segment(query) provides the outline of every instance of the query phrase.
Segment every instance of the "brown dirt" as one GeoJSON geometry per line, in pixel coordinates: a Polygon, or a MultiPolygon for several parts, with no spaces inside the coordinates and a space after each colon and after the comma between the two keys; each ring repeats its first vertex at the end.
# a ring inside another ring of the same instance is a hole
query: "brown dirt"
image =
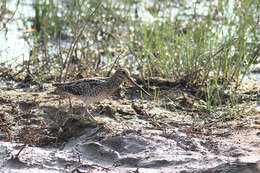
{"type": "MultiPolygon", "coordinates": [[[[160,95],[156,100],[145,95],[142,99],[136,88],[128,87],[121,89],[111,98],[91,106],[90,110],[97,120],[105,124],[97,127],[82,118],[84,107],[82,102],[76,99],[72,99],[73,106],[72,113],[70,113],[68,100],[49,94],[51,90],[51,84],[46,84],[44,89],[40,90],[35,86],[24,88],[18,83],[4,81],[0,93],[0,137],[1,141],[13,144],[22,143],[31,148],[49,146],[54,152],[58,148],[74,147],[80,145],[78,152],[82,155],[78,161],[73,161],[74,168],[69,169],[59,164],[65,170],[82,170],[86,169],[119,171],[126,168],[130,171],[138,168],[153,171],[160,168],[167,172],[173,169],[191,171],[204,171],[218,166],[227,162],[228,157],[231,165],[238,160],[245,162],[255,162],[260,159],[259,109],[251,105],[257,104],[260,90],[250,83],[245,84],[241,92],[240,104],[235,107],[231,116],[220,110],[227,110],[224,105],[216,111],[209,110],[201,106],[194,90],[183,87],[181,83],[173,83],[165,80],[155,79],[148,90],[160,89],[160,95]],[[196,160],[200,163],[196,166],[188,165],[196,160]],[[202,161],[210,162],[212,166],[205,166],[202,161]],[[98,156],[94,151],[100,152],[98,156]],[[253,100],[248,103],[249,98],[253,100]],[[174,147],[169,151],[170,146],[174,147]],[[188,157],[189,153],[193,158],[188,157]]],[[[21,151],[20,156],[26,157],[20,160],[26,168],[38,167],[37,165],[30,167],[26,160],[27,155],[21,151]]],[[[40,151],[38,156],[44,158],[40,151]]],[[[5,147],[7,143],[1,145],[5,147]]]]}

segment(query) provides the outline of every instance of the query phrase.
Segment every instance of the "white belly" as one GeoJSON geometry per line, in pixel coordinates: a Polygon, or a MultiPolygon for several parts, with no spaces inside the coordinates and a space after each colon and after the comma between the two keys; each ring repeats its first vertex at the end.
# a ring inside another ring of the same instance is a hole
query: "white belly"
{"type": "Polygon", "coordinates": [[[108,95],[102,94],[102,95],[97,96],[99,97],[93,97],[81,98],[82,102],[83,100],[86,105],[87,105],[98,102],[102,101],[109,97],[108,95]]]}

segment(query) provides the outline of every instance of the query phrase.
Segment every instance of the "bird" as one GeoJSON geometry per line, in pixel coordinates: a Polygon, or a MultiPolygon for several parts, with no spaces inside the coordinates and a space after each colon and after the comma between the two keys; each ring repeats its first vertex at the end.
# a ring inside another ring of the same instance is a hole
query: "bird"
{"type": "Polygon", "coordinates": [[[141,90],[146,94],[150,96],[151,96],[150,93],[149,93],[142,88],[131,78],[130,74],[127,69],[121,68],[120,67],[111,77],[103,78],[99,78],[85,79],[71,82],[67,83],[57,83],[51,84],[56,87],[56,88],[53,93],[56,94],[71,97],[75,97],[83,101],[85,105],[85,109],[84,114],[89,120],[97,124],[99,124],[98,123],[88,110],[88,106],[93,103],[99,102],[104,100],[108,98],[113,95],[114,92],[119,88],[121,84],[125,82],[129,82],[141,90]]]}

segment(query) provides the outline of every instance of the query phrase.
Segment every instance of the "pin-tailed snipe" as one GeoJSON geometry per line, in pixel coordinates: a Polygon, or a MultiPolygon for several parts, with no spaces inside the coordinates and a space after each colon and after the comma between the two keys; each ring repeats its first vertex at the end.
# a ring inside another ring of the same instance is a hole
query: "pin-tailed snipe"
{"type": "Polygon", "coordinates": [[[132,83],[132,84],[140,89],[145,93],[148,95],[151,95],[143,89],[130,77],[129,72],[125,69],[118,69],[112,76],[108,78],[98,79],[89,79],[71,82],[69,83],[63,83],[53,84],[56,88],[57,89],[53,92],[60,95],[71,96],[76,97],[80,99],[84,102],[86,107],[85,109],[85,113],[91,121],[97,122],[94,118],[89,112],[88,109],[88,105],[92,104],[93,103],[101,101],[109,97],[119,88],[121,84],[128,81],[132,83]]]}

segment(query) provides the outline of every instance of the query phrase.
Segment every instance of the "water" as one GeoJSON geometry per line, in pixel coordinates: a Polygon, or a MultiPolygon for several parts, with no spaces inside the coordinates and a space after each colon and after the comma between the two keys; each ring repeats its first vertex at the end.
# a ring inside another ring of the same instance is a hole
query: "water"
{"type": "MultiPolygon", "coordinates": [[[[27,21],[29,17],[33,17],[34,16],[34,12],[32,6],[32,2],[29,0],[24,0],[20,2],[20,4],[17,9],[17,11],[16,8],[17,1],[13,0],[9,0],[11,1],[7,1],[7,8],[12,11],[16,10],[16,12],[12,19],[8,22],[4,28],[2,28],[3,26],[1,25],[2,30],[0,32],[0,63],[6,63],[12,66],[13,67],[18,64],[21,64],[23,61],[28,59],[29,57],[30,52],[30,48],[24,38],[25,35],[24,30],[27,29],[23,23],[22,19],[21,21],[21,16],[24,16],[25,21],[26,19],[27,21]]],[[[30,26],[30,22],[26,21],[27,25],[30,26]]]]}
{"type": "MultiPolygon", "coordinates": [[[[34,0],[22,0],[19,5],[16,12],[12,20],[6,24],[6,27],[0,31],[0,63],[5,63],[9,64],[13,66],[17,64],[21,64],[25,60],[29,60],[30,50],[30,46],[34,46],[32,40],[28,39],[31,45],[28,45],[28,42],[23,38],[33,36],[28,33],[23,33],[27,29],[32,29],[32,23],[28,19],[34,17],[35,13],[33,6],[34,0]]],[[[146,0],[134,3],[126,7],[121,3],[115,0],[113,5],[122,9],[126,8],[130,10],[124,11],[118,11],[118,13],[122,13],[123,16],[130,16],[134,19],[137,15],[139,20],[144,23],[151,23],[157,21],[161,21],[165,20],[170,16],[171,20],[173,21],[177,19],[188,19],[188,15],[191,15],[195,13],[198,15],[206,15],[210,11],[209,7],[211,4],[216,5],[218,1],[216,0],[212,2],[207,1],[200,3],[196,3],[196,1],[186,1],[174,3],[172,2],[156,3],[152,0],[146,0]],[[153,10],[153,4],[160,5],[160,10],[157,15],[158,16],[153,15],[149,10],[153,10]]],[[[12,11],[15,11],[17,2],[16,0],[8,0],[7,3],[7,8],[12,11]]],[[[230,3],[230,10],[235,4],[230,3]]],[[[226,33],[226,31],[223,32],[226,33]]]]}

